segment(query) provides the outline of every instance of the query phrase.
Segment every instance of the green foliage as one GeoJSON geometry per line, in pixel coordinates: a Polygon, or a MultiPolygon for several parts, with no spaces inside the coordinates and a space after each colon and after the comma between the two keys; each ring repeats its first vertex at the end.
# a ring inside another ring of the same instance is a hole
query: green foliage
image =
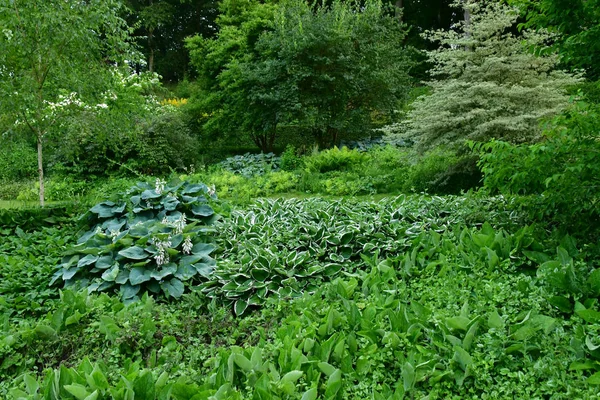
{"type": "Polygon", "coordinates": [[[342,147],[341,149],[334,147],[334,148],[318,152],[304,159],[304,166],[306,171],[310,173],[320,173],[336,171],[359,170],[368,159],[367,155],[357,150],[350,150],[346,147],[342,147]]]}
{"type": "Polygon", "coordinates": [[[102,106],[81,112],[62,119],[57,125],[62,131],[61,146],[50,146],[49,170],[57,174],[78,175],[88,180],[91,175],[103,177],[112,174],[130,175],[137,174],[164,174],[174,169],[181,170],[197,163],[198,144],[188,126],[186,117],[181,110],[171,106],[161,106],[153,95],[156,91],[161,90],[157,75],[147,74],[136,76],[126,76],[114,73],[110,92],[106,93],[102,106]]]}
{"type": "Polygon", "coordinates": [[[297,153],[297,149],[292,145],[288,145],[285,150],[281,155],[281,159],[280,163],[281,165],[281,169],[285,171],[292,171],[301,169],[305,165],[302,159],[297,153]]]}
{"type": "Polygon", "coordinates": [[[509,2],[519,7],[526,18],[526,22],[522,25],[529,28],[547,29],[558,34],[552,46],[558,49],[562,62],[570,67],[585,69],[589,79],[600,79],[599,57],[600,49],[597,38],[600,34],[600,4],[599,0],[565,2],[558,0],[543,0],[539,1],[521,0],[513,0],[509,2]]]}
{"type": "Polygon", "coordinates": [[[54,276],[52,283],[61,278],[66,287],[87,288],[88,292],[118,290],[123,300],[132,301],[139,299],[139,295],[148,291],[155,294],[163,293],[167,297],[179,298],[184,292],[184,282],[200,276],[206,278],[212,273],[215,262],[209,255],[215,247],[204,242],[210,230],[209,226],[217,217],[209,204],[209,199],[215,196],[206,185],[183,182],[171,185],[157,179],[156,187],[143,183],[138,184],[116,202],[106,201],[98,204],[89,210],[89,224],[93,227],[78,239],[77,244],[67,253],[54,276]]]}
{"type": "Polygon", "coordinates": [[[555,119],[546,131],[544,140],[537,144],[517,146],[498,141],[476,146],[480,153],[482,170],[485,174],[484,185],[490,190],[509,195],[516,194],[533,195],[525,205],[533,218],[541,222],[557,223],[570,230],[573,234],[582,235],[597,232],[599,187],[600,172],[597,160],[600,149],[598,133],[600,129],[600,110],[598,106],[578,102],[569,110],[555,119]]]}
{"type": "Polygon", "coordinates": [[[59,263],[63,253],[75,237],[76,228],[68,222],[62,229],[59,224],[70,218],[61,217],[59,212],[50,207],[39,210],[38,215],[34,215],[30,210],[13,211],[9,213],[3,210],[0,214],[1,227],[0,234],[2,241],[0,248],[0,273],[3,277],[0,283],[0,313],[12,317],[21,316],[40,316],[45,314],[51,306],[52,300],[58,297],[58,290],[48,287],[48,282],[54,271],[54,266],[59,263]],[[18,219],[16,228],[13,221],[7,221],[8,215],[18,219]],[[42,225],[55,225],[51,227],[42,227],[42,225]],[[28,231],[34,227],[34,231],[28,231]]]}
{"type": "Polygon", "coordinates": [[[280,136],[279,127],[293,125],[300,127],[304,136],[310,136],[326,148],[337,143],[345,136],[361,134],[372,125],[371,115],[375,111],[388,116],[398,100],[403,99],[408,90],[408,59],[402,43],[406,29],[377,1],[367,2],[362,8],[357,4],[335,2],[330,5],[313,7],[301,1],[288,1],[280,4],[268,3],[227,1],[221,5],[222,14],[219,20],[220,35],[212,41],[198,37],[187,40],[192,62],[199,71],[201,91],[189,101],[192,113],[203,128],[207,141],[222,137],[223,133],[233,137],[249,136],[264,152],[272,151],[275,141],[280,136]]]}
{"type": "MultiPolygon", "coordinates": [[[[431,94],[419,97],[412,105],[406,120],[391,129],[394,136],[406,137],[416,141],[421,149],[430,149],[440,144],[458,147],[464,140],[487,141],[493,138],[514,143],[529,142],[540,138],[539,121],[560,113],[568,104],[566,89],[578,83],[581,79],[571,74],[557,69],[558,57],[550,52],[533,53],[533,49],[542,48],[550,38],[547,34],[522,31],[519,37],[511,31],[518,17],[516,10],[495,1],[467,2],[464,6],[471,14],[469,22],[460,22],[458,31],[439,31],[427,33],[429,39],[440,43],[440,49],[429,52],[431,62],[435,65],[430,73],[437,79],[429,83],[432,90],[431,94]]],[[[456,2],[462,7],[464,2],[456,2]]]]}
{"type": "MultiPolygon", "coordinates": [[[[220,254],[213,284],[208,280],[176,303],[157,303],[147,295],[129,306],[106,294],[62,291],[58,300],[56,291],[38,312],[16,310],[17,302],[10,302],[0,330],[0,394],[5,398],[117,398],[180,399],[220,397],[229,399],[264,398],[423,398],[512,397],[592,398],[596,394],[598,313],[596,298],[600,286],[586,246],[577,246],[569,236],[557,241],[525,225],[502,198],[405,196],[376,202],[309,200],[263,201],[231,212],[231,218],[217,222],[215,240],[220,254]],[[259,295],[263,283],[278,289],[259,295]],[[234,319],[222,302],[242,316],[234,319]]],[[[49,242],[71,231],[52,230],[13,235],[0,252],[27,257],[26,245],[56,253],[60,246],[48,247],[49,242]]],[[[30,280],[32,296],[42,297],[40,280],[49,276],[21,260],[24,270],[15,268],[2,285],[30,280]]],[[[39,258],[50,271],[57,260],[39,258]]]]}
{"type": "Polygon", "coordinates": [[[36,152],[32,145],[24,141],[16,141],[4,135],[0,135],[0,181],[12,181],[25,180],[35,178],[37,172],[36,167],[36,152]]]}
{"type": "Polygon", "coordinates": [[[37,142],[40,189],[40,204],[44,204],[43,155],[44,141],[49,139],[53,133],[60,139],[60,131],[54,125],[67,115],[78,111],[83,99],[97,103],[102,93],[108,88],[112,71],[117,70],[114,66],[125,60],[134,62],[136,58],[129,46],[127,25],[120,16],[121,3],[113,0],[96,0],[89,4],[80,3],[72,4],[54,0],[18,2],[2,0],[0,4],[0,17],[3,22],[3,33],[0,37],[0,63],[2,70],[0,77],[0,95],[3,99],[0,105],[4,118],[29,130],[37,142]]]}
{"type": "Polygon", "coordinates": [[[217,167],[223,170],[247,177],[262,175],[271,171],[277,171],[282,160],[273,153],[263,153],[255,154],[245,153],[247,154],[230,157],[217,164],[217,167]]]}

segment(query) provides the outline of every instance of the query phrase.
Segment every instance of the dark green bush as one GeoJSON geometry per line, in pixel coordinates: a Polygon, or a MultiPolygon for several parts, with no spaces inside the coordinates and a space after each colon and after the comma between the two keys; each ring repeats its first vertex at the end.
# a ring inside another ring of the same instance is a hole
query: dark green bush
{"type": "Polygon", "coordinates": [[[156,174],[167,173],[172,169],[183,170],[198,163],[199,143],[193,136],[185,121],[184,116],[181,111],[167,108],[161,110],[156,114],[149,117],[141,123],[141,132],[138,138],[136,157],[128,160],[127,165],[137,171],[147,174],[156,174]]]}
{"type": "Polygon", "coordinates": [[[7,137],[0,137],[0,181],[13,181],[30,179],[37,177],[37,154],[35,146],[22,140],[13,140],[7,137]]]}
{"type": "Polygon", "coordinates": [[[281,156],[281,169],[285,171],[291,171],[298,170],[304,166],[304,162],[302,158],[298,154],[296,148],[292,145],[288,145],[284,151],[281,156]]]}
{"type": "Polygon", "coordinates": [[[452,152],[439,149],[428,153],[421,157],[412,165],[408,174],[408,178],[403,187],[405,192],[424,192],[435,193],[437,188],[435,184],[440,175],[445,173],[449,168],[457,162],[457,156],[452,152]]]}

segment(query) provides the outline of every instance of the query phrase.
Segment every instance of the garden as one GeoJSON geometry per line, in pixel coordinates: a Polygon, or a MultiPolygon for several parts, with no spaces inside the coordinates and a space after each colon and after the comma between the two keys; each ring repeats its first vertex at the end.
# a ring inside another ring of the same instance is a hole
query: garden
{"type": "Polygon", "coordinates": [[[0,0],[0,92],[0,342],[0,399],[47,400],[412,399],[597,399],[600,392],[600,77],[597,60],[598,1],[583,1],[565,8],[559,0],[459,1],[426,0],[431,11],[423,11],[419,1],[314,4],[303,0],[207,2],[94,0],[89,2],[0,0]]]}

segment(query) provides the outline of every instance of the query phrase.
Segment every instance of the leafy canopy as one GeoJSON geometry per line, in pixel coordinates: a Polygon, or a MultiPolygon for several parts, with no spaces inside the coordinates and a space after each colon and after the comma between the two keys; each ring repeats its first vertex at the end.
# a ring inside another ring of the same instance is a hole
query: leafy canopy
{"type": "Polygon", "coordinates": [[[303,133],[325,146],[336,144],[346,135],[362,132],[372,125],[372,114],[376,112],[389,116],[398,101],[406,96],[409,84],[408,71],[410,65],[402,41],[405,35],[405,27],[389,14],[380,1],[369,1],[363,7],[353,3],[334,2],[329,6],[311,6],[301,1],[287,1],[279,5],[232,1],[223,2],[223,15],[218,21],[221,27],[218,37],[213,40],[193,38],[188,41],[192,61],[199,71],[202,90],[196,102],[197,114],[207,136],[213,137],[226,132],[235,137],[247,135],[264,151],[271,151],[281,127],[293,125],[299,128],[303,133]]]}

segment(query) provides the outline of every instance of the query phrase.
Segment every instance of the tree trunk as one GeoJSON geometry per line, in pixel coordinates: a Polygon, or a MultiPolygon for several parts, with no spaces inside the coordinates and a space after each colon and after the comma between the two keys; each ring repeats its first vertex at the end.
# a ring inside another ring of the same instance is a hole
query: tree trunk
{"type": "MultiPolygon", "coordinates": [[[[467,7],[463,7],[464,15],[464,21],[465,25],[464,27],[465,33],[465,37],[468,39],[472,36],[470,31],[471,27],[471,15],[470,11],[467,7]]],[[[466,47],[465,45],[465,51],[469,51],[469,52],[473,50],[472,47],[467,45],[466,47]]],[[[469,0],[464,0],[464,5],[467,6],[469,2],[469,0]]]]}
{"type": "Polygon", "coordinates": [[[44,180],[43,161],[42,144],[42,139],[43,139],[42,135],[38,133],[37,136],[37,152],[38,164],[39,186],[39,193],[40,207],[44,207],[45,203],[44,202],[45,195],[44,180]]]}
{"type": "Polygon", "coordinates": [[[153,38],[153,29],[150,29],[149,32],[148,37],[149,55],[148,64],[148,68],[149,72],[154,72],[154,52],[152,40],[153,38]]]}
{"type": "Polygon", "coordinates": [[[402,21],[403,11],[404,0],[396,0],[395,5],[395,12],[396,16],[400,22],[402,21]]]}

